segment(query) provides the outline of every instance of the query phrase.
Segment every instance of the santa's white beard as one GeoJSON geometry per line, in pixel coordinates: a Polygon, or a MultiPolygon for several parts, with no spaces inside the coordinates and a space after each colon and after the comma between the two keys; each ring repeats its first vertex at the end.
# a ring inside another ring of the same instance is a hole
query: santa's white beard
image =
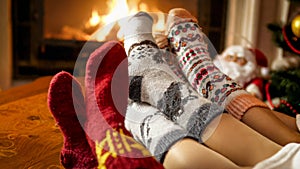
{"type": "Polygon", "coordinates": [[[237,63],[233,62],[229,62],[223,59],[224,58],[219,58],[214,61],[215,64],[220,70],[231,78],[235,81],[242,86],[243,86],[251,80],[256,76],[256,65],[251,62],[247,62],[244,66],[238,65],[237,63]]]}

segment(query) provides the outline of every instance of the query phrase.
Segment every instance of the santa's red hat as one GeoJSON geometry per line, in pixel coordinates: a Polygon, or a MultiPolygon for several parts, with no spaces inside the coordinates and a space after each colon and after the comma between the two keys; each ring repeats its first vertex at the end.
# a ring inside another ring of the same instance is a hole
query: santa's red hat
{"type": "Polygon", "coordinates": [[[263,76],[267,76],[269,73],[268,60],[266,56],[261,50],[254,48],[249,48],[250,51],[254,54],[256,61],[257,65],[261,68],[261,75],[263,76]]]}

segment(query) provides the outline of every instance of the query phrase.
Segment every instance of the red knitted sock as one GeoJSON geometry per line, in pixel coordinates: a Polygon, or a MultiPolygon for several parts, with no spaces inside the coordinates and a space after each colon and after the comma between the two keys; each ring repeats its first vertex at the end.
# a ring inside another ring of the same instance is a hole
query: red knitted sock
{"type": "Polygon", "coordinates": [[[126,111],[128,94],[128,63],[125,51],[122,45],[119,42],[111,41],[106,43],[92,53],[87,63],[85,84],[86,90],[87,111],[88,115],[86,126],[87,132],[91,139],[95,140],[95,150],[97,155],[99,166],[97,167],[116,168],[128,168],[132,169],[137,168],[162,168],[164,167],[151,156],[146,148],[134,140],[124,126],[124,116],[126,111]]]}
{"type": "Polygon", "coordinates": [[[66,72],[60,72],[53,77],[50,83],[48,94],[48,106],[53,116],[63,135],[64,139],[63,147],[61,151],[61,161],[62,165],[66,168],[79,168],[83,169],[86,168],[88,169],[97,167],[97,160],[91,149],[89,145],[84,131],[79,121],[84,122],[85,118],[85,109],[84,98],[82,93],[80,84],[73,78],[73,76],[66,72]]]}

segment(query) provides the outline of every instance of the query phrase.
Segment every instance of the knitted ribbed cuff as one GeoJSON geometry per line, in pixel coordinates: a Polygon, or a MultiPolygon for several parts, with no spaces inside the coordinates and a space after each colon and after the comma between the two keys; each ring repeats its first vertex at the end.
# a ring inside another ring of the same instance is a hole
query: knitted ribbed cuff
{"type": "Polygon", "coordinates": [[[250,94],[241,94],[243,95],[239,95],[234,98],[232,98],[230,102],[227,104],[225,108],[228,112],[228,113],[232,115],[236,118],[240,120],[241,120],[246,111],[253,107],[260,107],[269,108],[266,104],[254,96],[250,94]]]}
{"type": "MultiPolygon", "coordinates": [[[[153,153],[156,159],[161,163],[163,163],[166,154],[173,145],[184,138],[190,137],[186,135],[188,134],[187,133],[181,130],[175,130],[168,133],[166,135],[162,136],[162,138],[158,141],[153,153]]],[[[197,140],[197,138],[191,137],[192,139],[197,140]]]]}

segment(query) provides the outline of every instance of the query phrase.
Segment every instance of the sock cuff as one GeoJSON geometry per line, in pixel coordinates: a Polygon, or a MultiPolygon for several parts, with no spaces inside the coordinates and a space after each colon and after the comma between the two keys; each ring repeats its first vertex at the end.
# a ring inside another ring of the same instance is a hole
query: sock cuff
{"type": "MultiPolygon", "coordinates": [[[[188,121],[186,129],[188,130],[189,137],[202,144],[205,140],[203,140],[203,134],[206,129],[213,120],[223,113],[223,109],[217,105],[215,104],[206,103],[197,109],[187,121],[188,121]]],[[[210,126],[212,131],[216,126],[213,126],[215,127],[210,126]]]]}
{"type": "MultiPolygon", "coordinates": [[[[181,130],[175,130],[166,134],[161,138],[160,139],[156,146],[154,150],[154,154],[153,154],[157,160],[161,163],[165,162],[164,161],[165,156],[169,149],[176,143],[184,138],[185,138],[189,137],[187,133],[185,131],[181,130]]],[[[193,139],[198,141],[198,139],[193,137],[190,137],[193,139]]]]}
{"type": "Polygon", "coordinates": [[[254,96],[250,94],[241,94],[232,99],[231,100],[226,106],[225,108],[228,112],[228,113],[232,115],[236,118],[240,120],[241,120],[246,111],[253,107],[260,107],[269,108],[268,105],[263,102],[254,96]]]}

